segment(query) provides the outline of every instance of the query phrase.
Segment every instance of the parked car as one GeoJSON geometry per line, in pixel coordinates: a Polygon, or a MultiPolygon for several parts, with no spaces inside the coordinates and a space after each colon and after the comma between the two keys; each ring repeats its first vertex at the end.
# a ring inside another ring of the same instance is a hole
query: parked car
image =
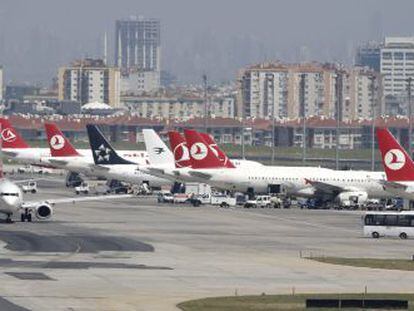
{"type": "Polygon", "coordinates": [[[249,200],[248,199],[244,205],[245,208],[255,208],[259,207],[264,208],[280,208],[282,204],[282,203],[281,199],[277,197],[273,197],[269,195],[260,195],[255,198],[256,199],[249,200]]]}
{"type": "Polygon", "coordinates": [[[174,195],[169,192],[160,192],[157,197],[158,204],[159,203],[174,203],[174,195]]]}

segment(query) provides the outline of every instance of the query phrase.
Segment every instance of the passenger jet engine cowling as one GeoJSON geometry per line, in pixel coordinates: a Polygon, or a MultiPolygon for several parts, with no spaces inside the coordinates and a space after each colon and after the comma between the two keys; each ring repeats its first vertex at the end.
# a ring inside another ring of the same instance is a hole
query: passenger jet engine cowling
{"type": "Polygon", "coordinates": [[[46,203],[43,203],[36,207],[35,214],[36,218],[40,220],[45,220],[51,218],[53,211],[52,207],[46,203]]]}
{"type": "Polygon", "coordinates": [[[366,203],[368,199],[368,195],[366,192],[362,191],[346,191],[348,192],[343,192],[339,194],[336,198],[336,200],[342,208],[343,207],[358,207],[366,203]]]}

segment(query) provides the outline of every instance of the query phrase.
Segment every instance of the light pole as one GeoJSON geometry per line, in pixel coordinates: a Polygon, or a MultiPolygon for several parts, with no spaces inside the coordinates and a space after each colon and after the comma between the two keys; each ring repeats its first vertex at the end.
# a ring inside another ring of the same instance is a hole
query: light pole
{"type": "Polygon", "coordinates": [[[272,75],[267,77],[268,87],[267,87],[271,92],[271,96],[269,96],[269,91],[267,92],[268,108],[270,103],[269,99],[272,98],[273,102],[271,103],[272,111],[270,117],[271,115],[272,121],[272,132],[271,136],[272,142],[271,147],[272,145],[272,153],[271,162],[272,166],[274,164],[275,156],[275,108],[274,87],[274,76],[272,75]]]}
{"type": "Polygon", "coordinates": [[[339,158],[340,136],[340,121],[342,120],[343,88],[343,72],[341,71],[337,71],[336,78],[336,130],[335,135],[336,139],[335,150],[335,165],[337,171],[339,168],[339,158]]]}
{"type": "Polygon", "coordinates": [[[371,98],[372,96],[371,103],[371,116],[372,120],[371,125],[371,170],[374,171],[375,169],[375,116],[376,118],[375,112],[376,102],[375,81],[375,77],[373,74],[371,77],[370,75],[371,85],[371,98]]]}
{"type": "Polygon", "coordinates": [[[410,77],[406,79],[407,84],[408,100],[408,113],[409,131],[408,135],[409,145],[409,154],[412,159],[412,113],[411,94],[411,89],[412,77],[410,77]]]}
{"type": "Polygon", "coordinates": [[[245,110],[244,103],[245,105],[244,98],[244,82],[246,78],[247,77],[243,75],[243,77],[239,80],[238,80],[240,84],[240,89],[241,111],[241,132],[241,155],[242,159],[245,159],[245,146],[244,131],[245,123],[244,125],[245,115],[245,110]]]}
{"type": "Polygon", "coordinates": [[[204,73],[202,77],[203,79],[204,97],[204,132],[207,133],[207,119],[208,115],[207,92],[207,75],[205,74],[204,73]]]}
{"type": "Polygon", "coordinates": [[[301,74],[300,79],[300,106],[302,121],[302,147],[303,145],[302,152],[302,162],[306,162],[306,122],[305,101],[305,82],[306,74],[301,74]]]}

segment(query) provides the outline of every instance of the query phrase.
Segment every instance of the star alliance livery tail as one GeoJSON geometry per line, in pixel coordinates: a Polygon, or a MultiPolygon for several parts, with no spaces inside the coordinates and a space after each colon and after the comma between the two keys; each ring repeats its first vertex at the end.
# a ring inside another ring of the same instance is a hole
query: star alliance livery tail
{"type": "Polygon", "coordinates": [[[2,148],[9,149],[19,149],[28,148],[30,147],[25,141],[19,134],[11,124],[9,120],[5,118],[0,118],[1,134],[2,140],[3,138],[3,143],[2,148]]]}
{"type": "Polygon", "coordinates": [[[234,164],[230,161],[226,154],[220,149],[212,137],[212,136],[206,133],[202,133],[200,132],[201,137],[207,142],[210,148],[214,151],[216,155],[220,160],[223,164],[224,167],[229,168],[235,168],[234,164]]]}
{"type": "Polygon", "coordinates": [[[402,147],[388,129],[382,128],[378,128],[376,132],[377,132],[377,136],[379,148],[381,152],[383,164],[388,181],[414,181],[414,163],[403,147],[402,147]]]}
{"type": "Polygon", "coordinates": [[[149,161],[151,165],[157,165],[155,166],[162,165],[173,166],[174,162],[174,157],[172,153],[156,132],[152,129],[143,129],[143,133],[146,149],[149,157],[149,161]]]}
{"type": "Polygon", "coordinates": [[[187,142],[187,145],[190,151],[190,157],[191,165],[193,169],[223,168],[223,164],[217,156],[215,151],[211,148],[210,148],[208,143],[203,139],[199,133],[193,130],[184,130],[184,135],[187,142]]]}
{"type": "Polygon", "coordinates": [[[190,156],[188,147],[185,139],[179,132],[175,131],[169,131],[168,133],[170,145],[170,147],[173,153],[175,162],[175,167],[178,168],[188,167],[191,166],[190,156]]]}
{"type": "Polygon", "coordinates": [[[52,157],[69,157],[80,156],[80,155],[69,141],[60,130],[54,123],[45,123],[44,125],[45,127],[47,138],[51,153],[52,157]]]}
{"type": "Polygon", "coordinates": [[[102,133],[96,125],[90,125],[90,124],[86,126],[90,145],[92,152],[95,164],[97,165],[122,164],[132,164],[136,165],[136,163],[131,162],[120,157],[114,149],[106,139],[102,133]]]}

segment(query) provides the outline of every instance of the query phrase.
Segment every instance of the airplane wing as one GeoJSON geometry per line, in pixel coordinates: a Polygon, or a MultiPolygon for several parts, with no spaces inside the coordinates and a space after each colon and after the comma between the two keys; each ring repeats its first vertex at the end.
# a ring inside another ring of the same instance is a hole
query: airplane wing
{"type": "Polygon", "coordinates": [[[212,178],[212,175],[207,173],[196,171],[189,171],[189,173],[191,176],[199,178],[208,180],[212,178]]]}
{"type": "Polygon", "coordinates": [[[148,167],[144,169],[140,169],[145,172],[146,171],[148,171],[149,174],[153,174],[157,176],[158,175],[164,175],[165,173],[164,169],[157,168],[153,167],[148,167]]]}
{"type": "Polygon", "coordinates": [[[95,196],[75,197],[65,198],[53,199],[49,199],[41,201],[34,201],[24,202],[22,206],[23,210],[25,208],[34,208],[38,206],[43,203],[49,204],[49,205],[53,206],[57,204],[66,204],[68,203],[75,204],[79,202],[92,201],[106,200],[115,199],[121,199],[134,197],[134,195],[130,194],[124,194],[122,195],[105,195],[95,196]]]}
{"type": "Polygon", "coordinates": [[[65,160],[51,159],[49,159],[49,162],[56,165],[60,166],[64,166],[68,165],[69,161],[65,160]]]}
{"type": "Polygon", "coordinates": [[[407,189],[409,187],[406,185],[402,184],[398,182],[392,181],[381,180],[380,183],[384,186],[385,190],[390,189],[401,190],[403,191],[407,189]]]}
{"type": "Polygon", "coordinates": [[[102,165],[90,164],[89,166],[90,168],[95,170],[98,171],[106,172],[110,170],[110,168],[104,165],[102,165]]]}
{"type": "Polygon", "coordinates": [[[310,184],[311,185],[319,191],[325,192],[326,193],[330,193],[335,194],[333,193],[338,193],[349,190],[350,189],[348,189],[334,185],[324,182],[306,179],[306,183],[310,184]]]}

